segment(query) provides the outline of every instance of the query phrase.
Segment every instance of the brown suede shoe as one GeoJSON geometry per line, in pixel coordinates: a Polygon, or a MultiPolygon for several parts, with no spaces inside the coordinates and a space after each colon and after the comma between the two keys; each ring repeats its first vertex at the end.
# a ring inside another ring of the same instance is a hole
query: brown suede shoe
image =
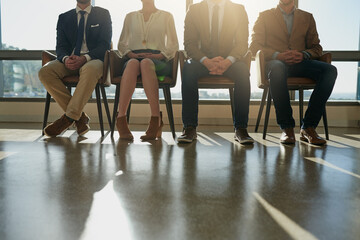
{"type": "Polygon", "coordinates": [[[75,127],[76,125],[78,135],[81,136],[87,133],[90,129],[89,123],[90,119],[88,115],[86,113],[82,112],[82,114],[79,120],[77,121],[75,121],[75,127]]]}
{"type": "Polygon", "coordinates": [[[314,128],[308,127],[310,128],[302,129],[301,128],[300,135],[300,140],[308,142],[311,144],[316,145],[322,145],[326,144],[326,140],[320,137],[317,133],[314,128]]]}
{"type": "Polygon", "coordinates": [[[287,129],[282,129],[282,134],[280,138],[280,142],[283,144],[295,144],[295,139],[294,128],[285,128],[287,129]]]}
{"type": "Polygon", "coordinates": [[[133,141],[132,140],[134,139],[132,134],[130,130],[129,129],[127,121],[126,116],[122,116],[117,118],[116,126],[119,133],[120,139],[127,140],[133,141]]]}
{"type": "Polygon", "coordinates": [[[234,138],[235,138],[236,141],[240,142],[240,143],[245,145],[249,144],[253,144],[254,142],[254,141],[249,135],[246,128],[240,128],[236,129],[234,138]]]}
{"type": "Polygon", "coordinates": [[[177,138],[178,143],[190,143],[194,141],[197,137],[196,128],[190,126],[185,128],[184,127],[182,135],[177,138]]]}
{"type": "Polygon", "coordinates": [[[65,114],[61,117],[61,118],[50,124],[48,126],[44,128],[44,134],[47,136],[51,137],[55,137],[58,135],[59,135],[69,128],[73,123],[67,118],[65,114]]]}

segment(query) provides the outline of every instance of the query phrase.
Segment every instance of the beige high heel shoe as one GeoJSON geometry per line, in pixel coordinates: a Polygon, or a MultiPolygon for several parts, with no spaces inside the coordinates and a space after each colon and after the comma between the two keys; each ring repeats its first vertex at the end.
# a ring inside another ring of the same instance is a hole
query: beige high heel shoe
{"type": "Polygon", "coordinates": [[[160,126],[159,123],[159,117],[156,117],[152,116],[150,120],[148,128],[144,135],[143,135],[139,138],[145,141],[152,140],[153,140],[157,138],[161,138],[162,132],[163,123],[162,118],[162,112],[160,112],[160,126]]]}

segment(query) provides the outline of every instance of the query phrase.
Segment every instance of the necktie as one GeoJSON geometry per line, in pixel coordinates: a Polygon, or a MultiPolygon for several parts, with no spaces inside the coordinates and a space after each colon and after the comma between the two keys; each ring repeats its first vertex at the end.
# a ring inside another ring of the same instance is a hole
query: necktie
{"type": "Polygon", "coordinates": [[[84,25],[85,19],[84,14],[87,12],[83,11],[80,11],[81,16],[78,27],[78,31],[76,44],[74,52],[74,55],[80,56],[80,53],[83,41],[84,35],[84,25]]]}
{"type": "Polygon", "coordinates": [[[213,8],[212,22],[211,25],[211,45],[212,57],[214,57],[218,56],[218,49],[219,31],[219,6],[217,5],[216,4],[213,8]]]}

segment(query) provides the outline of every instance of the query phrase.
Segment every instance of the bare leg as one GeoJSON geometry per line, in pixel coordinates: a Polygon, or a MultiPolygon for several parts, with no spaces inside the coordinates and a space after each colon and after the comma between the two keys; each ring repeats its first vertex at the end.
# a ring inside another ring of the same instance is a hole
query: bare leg
{"type": "Polygon", "coordinates": [[[140,65],[139,61],[135,59],[130,59],[127,63],[126,67],[124,71],[120,85],[119,109],[118,118],[125,116],[130,101],[135,89],[137,79],[140,73],[140,65]]]}
{"type": "Polygon", "coordinates": [[[145,93],[148,99],[150,105],[151,115],[152,116],[158,117],[160,116],[159,95],[159,89],[158,80],[155,71],[155,66],[153,62],[149,59],[145,59],[140,62],[140,66],[142,78],[142,81],[145,93]]]}

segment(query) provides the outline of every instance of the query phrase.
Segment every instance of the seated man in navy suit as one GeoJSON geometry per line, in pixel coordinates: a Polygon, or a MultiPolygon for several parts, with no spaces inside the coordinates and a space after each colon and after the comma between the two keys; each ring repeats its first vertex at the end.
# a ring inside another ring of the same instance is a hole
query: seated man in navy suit
{"type": "Polygon", "coordinates": [[[57,39],[56,48],[57,60],[52,61],[45,65],[39,72],[39,78],[47,90],[64,111],[64,115],[53,123],[47,126],[44,130],[45,135],[52,137],[59,135],[71,126],[75,122],[78,135],[82,135],[90,130],[88,123],[90,118],[82,111],[96,86],[98,80],[102,77],[104,57],[106,50],[110,49],[112,33],[111,20],[108,10],[98,7],[91,6],[90,0],[77,0],[77,4],[76,9],[73,9],[60,15],[57,24],[57,39]],[[72,75],[79,75],[79,81],[72,97],[69,91],[61,80],[63,78],[72,75]]]}

